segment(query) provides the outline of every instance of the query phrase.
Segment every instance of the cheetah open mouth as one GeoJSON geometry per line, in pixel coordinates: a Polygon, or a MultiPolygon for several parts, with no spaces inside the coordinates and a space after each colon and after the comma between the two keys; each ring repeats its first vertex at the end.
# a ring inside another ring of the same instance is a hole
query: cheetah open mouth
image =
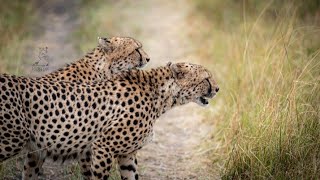
{"type": "Polygon", "coordinates": [[[207,79],[206,78],[207,83],[208,81],[209,87],[207,94],[201,96],[197,98],[196,99],[196,103],[200,105],[201,106],[207,106],[209,104],[209,100],[207,100],[213,98],[216,94],[217,93],[212,91],[212,86],[209,80],[207,79]]]}
{"type": "Polygon", "coordinates": [[[196,103],[200,105],[201,106],[207,106],[209,104],[208,97],[202,96],[196,99],[196,103]]]}
{"type": "Polygon", "coordinates": [[[201,106],[205,106],[209,105],[209,99],[211,99],[215,97],[216,93],[212,93],[208,94],[198,97],[195,102],[199,105],[201,106]]]}

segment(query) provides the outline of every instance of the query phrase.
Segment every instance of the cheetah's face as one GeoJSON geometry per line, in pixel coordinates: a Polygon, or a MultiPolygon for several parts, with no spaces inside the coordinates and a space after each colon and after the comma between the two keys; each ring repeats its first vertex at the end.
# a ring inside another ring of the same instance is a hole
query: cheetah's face
{"type": "Polygon", "coordinates": [[[125,59],[117,59],[113,60],[111,64],[111,68],[113,71],[114,72],[121,72],[129,69],[142,68],[148,63],[150,59],[148,55],[144,51],[142,48],[139,48],[132,52],[126,57],[123,58],[125,59]]]}
{"type": "Polygon", "coordinates": [[[99,43],[103,48],[104,46],[105,51],[110,54],[110,51],[114,56],[121,57],[119,58],[114,58],[111,63],[110,68],[115,73],[127,70],[129,69],[140,68],[144,67],[149,61],[150,59],[146,52],[142,49],[142,44],[138,41],[132,38],[128,37],[114,37],[110,38],[98,38],[99,42],[99,43]]]}
{"type": "Polygon", "coordinates": [[[168,63],[171,69],[176,80],[176,82],[180,90],[178,93],[178,99],[180,102],[180,104],[185,104],[189,102],[194,102],[201,106],[205,106],[209,104],[208,99],[213,98],[219,90],[219,88],[211,73],[206,69],[202,66],[194,64],[188,63],[182,63],[172,64],[168,63]]]}

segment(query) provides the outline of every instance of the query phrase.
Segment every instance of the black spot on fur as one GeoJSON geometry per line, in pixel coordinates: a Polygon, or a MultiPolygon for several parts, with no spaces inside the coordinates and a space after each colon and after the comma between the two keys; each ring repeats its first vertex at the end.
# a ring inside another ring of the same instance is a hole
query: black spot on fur
{"type": "Polygon", "coordinates": [[[121,165],[120,168],[122,170],[126,170],[136,172],[136,170],[134,166],[132,165],[124,166],[126,165],[121,165]]]}

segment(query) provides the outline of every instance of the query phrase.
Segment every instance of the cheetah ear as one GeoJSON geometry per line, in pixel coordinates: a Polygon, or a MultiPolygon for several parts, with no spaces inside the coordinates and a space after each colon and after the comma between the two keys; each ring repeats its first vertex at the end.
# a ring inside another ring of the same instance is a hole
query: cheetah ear
{"type": "Polygon", "coordinates": [[[107,46],[108,48],[111,43],[109,39],[105,37],[98,37],[98,44],[101,46],[106,48],[107,46]]]}
{"type": "Polygon", "coordinates": [[[174,64],[170,62],[167,64],[171,70],[173,74],[174,78],[179,79],[180,79],[184,78],[185,74],[182,70],[181,66],[180,65],[175,63],[176,64],[174,64]]]}

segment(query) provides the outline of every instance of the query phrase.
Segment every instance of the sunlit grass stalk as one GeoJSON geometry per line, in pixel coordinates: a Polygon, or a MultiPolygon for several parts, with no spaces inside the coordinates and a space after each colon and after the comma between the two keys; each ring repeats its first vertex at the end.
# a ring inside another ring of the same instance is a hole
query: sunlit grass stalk
{"type": "Polygon", "coordinates": [[[315,25],[305,25],[297,16],[298,9],[290,2],[284,3],[275,10],[275,6],[273,2],[258,3],[259,8],[247,12],[245,7],[254,4],[253,1],[242,2],[237,10],[237,3],[233,1],[222,2],[201,0],[197,2],[201,11],[208,11],[207,15],[211,15],[206,21],[210,22],[212,26],[209,31],[212,35],[205,40],[212,47],[208,56],[214,57],[214,62],[208,62],[217,75],[221,88],[221,92],[218,98],[223,101],[221,109],[215,117],[217,129],[212,142],[222,144],[222,147],[213,153],[213,161],[217,163],[216,156],[220,156],[218,163],[224,165],[221,174],[224,179],[290,179],[294,178],[313,179],[320,176],[320,128],[319,104],[320,100],[320,59],[319,55],[320,43],[319,27],[315,25]],[[227,17],[215,18],[214,12],[220,12],[227,17]],[[275,11],[277,16],[270,16],[269,11],[275,11]],[[242,19],[237,17],[242,13],[242,19]]]}

